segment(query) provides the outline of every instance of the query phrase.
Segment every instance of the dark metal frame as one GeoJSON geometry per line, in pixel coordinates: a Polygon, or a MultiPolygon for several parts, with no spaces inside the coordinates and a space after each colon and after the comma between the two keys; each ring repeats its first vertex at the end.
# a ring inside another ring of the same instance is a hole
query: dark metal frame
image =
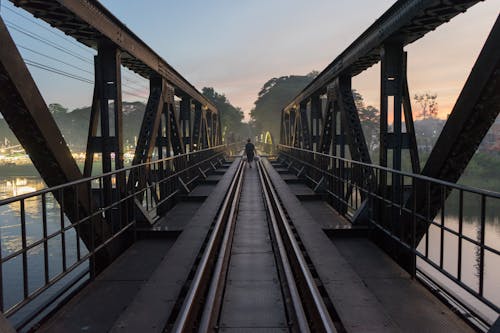
{"type": "MultiPolygon", "coordinates": [[[[154,147],[157,143],[159,158],[185,152],[185,141],[179,125],[179,114],[176,110],[174,96],[178,95],[193,101],[203,109],[203,127],[197,132],[203,143],[195,149],[210,148],[221,142],[220,119],[214,106],[188,82],[101,5],[92,1],[56,1],[18,0],[13,2],[88,46],[96,48],[98,52],[95,58],[95,82],[88,134],[86,156],[83,175],[78,168],[60,132],[6,27],[0,17],[0,42],[2,46],[0,56],[1,112],[12,130],[19,140],[48,186],[56,186],[92,176],[95,152],[102,157],[102,173],[123,169],[123,139],[121,77],[121,64],[150,80],[151,92],[144,118],[133,163],[138,164],[151,160],[154,147]]],[[[111,176],[103,178],[103,186],[98,190],[93,190],[90,199],[86,194],[89,189],[82,186],[76,197],[67,196],[58,199],[71,221],[79,221],[81,211],[88,215],[97,206],[108,206],[117,198],[124,197],[127,188],[125,174],[118,174],[114,180],[111,176]],[[74,199],[78,202],[75,210],[74,199]]],[[[91,231],[85,225],[79,226],[79,234],[88,246],[93,242],[102,243],[127,212],[118,209],[114,212],[95,217],[94,223],[101,224],[100,218],[106,219],[106,227],[91,231]]],[[[96,259],[99,272],[130,243],[126,241],[122,244],[107,248],[96,259]]],[[[139,190],[147,183],[151,184],[155,179],[142,180],[138,175],[133,175],[128,187],[139,190]],[[134,184],[137,178],[143,183],[134,184]]],[[[167,166],[156,171],[156,179],[169,170],[167,166]]],[[[159,201],[168,195],[168,189],[161,187],[159,201]]]]}
{"type": "Polygon", "coordinates": [[[434,30],[439,26],[447,22],[457,15],[464,12],[479,1],[451,1],[429,0],[410,0],[406,1],[398,1],[378,19],[320,73],[317,78],[308,85],[286,106],[285,110],[293,109],[303,101],[318,93],[324,92],[326,86],[340,75],[355,76],[380,61],[380,51],[386,41],[391,40],[395,35],[399,37],[403,46],[411,43],[422,37],[427,33],[434,30]]]}
{"type": "MultiPolygon", "coordinates": [[[[291,161],[294,165],[292,170],[315,183],[325,182],[323,193],[338,206],[342,205],[350,208],[342,215],[350,221],[365,201],[361,199],[363,193],[367,201],[367,219],[374,228],[373,237],[378,240],[381,232],[399,245],[399,253],[402,248],[411,259],[400,263],[414,276],[424,273],[417,266],[417,258],[422,260],[493,311],[500,312],[500,307],[484,294],[484,264],[485,253],[500,256],[500,250],[485,243],[485,220],[492,201],[500,206],[500,193],[467,187],[417,174],[408,173],[375,165],[289,146],[279,145],[278,150],[283,163],[289,166],[291,161]],[[408,206],[403,203],[401,192],[397,199],[381,194],[377,185],[383,175],[398,178],[402,186],[410,186],[414,195],[418,186],[424,187],[427,198],[431,195],[431,188],[440,188],[442,212],[436,220],[432,215],[419,213],[415,198],[408,206]],[[463,233],[464,199],[466,195],[479,196],[481,204],[478,219],[481,225],[479,241],[463,233]],[[466,243],[479,249],[479,259],[478,268],[479,272],[477,289],[462,280],[462,252],[466,243]],[[425,245],[423,252],[418,249],[419,241],[416,227],[422,223],[438,227],[440,234],[439,260],[435,261],[429,256],[429,229],[424,233],[425,245]],[[446,209],[446,194],[452,191],[458,192],[459,218],[459,231],[455,230],[446,225],[444,213],[446,209]],[[443,265],[445,233],[458,238],[457,253],[457,271],[451,272],[443,265]],[[398,219],[386,219],[378,213],[381,204],[391,210],[400,212],[398,219]],[[345,189],[352,188],[354,192],[348,197],[340,195],[339,186],[345,189]],[[354,181],[359,178],[363,179],[362,183],[354,181]]],[[[469,305],[455,298],[458,303],[488,326],[488,322],[469,305]]]]}
{"type": "MultiPolygon", "coordinates": [[[[413,172],[450,182],[457,182],[482,140],[500,112],[500,88],[498,78],[500,55],[500,18],[496,21],[449,118],[426,164],[422,170],[420,166],[407,77],[407,56],[403,48],[476,3],[478,1],[459,1],[410,0],[397,2],[360,36],[283,109],[281,143],[299,148],[306,148],[296,131],[286,131],[288,119],[300,120],[296,115],[298,105],[302,106],[315,96],[326,93],[327,99],[320,144],[311,149],[324,153],[346,158],[345,144],[349,144],[352,159],[371,164],[356,108],[353,104],[350,83],[351,78],[381,60],[380,152],[379,161],[380,166],[401,170],[404,150],[408,151],[413,172]],[[392,115],[394,120],[391,131],[388,122],[392,115]],[[403,114],[407,131],[402,128],[403,114]]],[[[409,208],[416,199],[418,213],[428,214],[431,219],[443,208],[440,187],[431,188],[430,197],[426,194],[426,189],[417,184],[415,189],[400,183],[398,175],[381,172],[377,186],[380,195],[394,201],[401,200],[400,204],[409,208]]],[[[386,208],[382,203],[376,212],[388,220],[398,221],[399,209],[386,208]]],[[[397,253],[397,244],[382,235],[381,246],[397,253]]],[[[426,234],[429,225],[421,221],[417,226],[417,241],[426,234]]],[[[337,195],[346,198],[350,197],[352,189],[337,185],[337,195]]],[[[347,209],[340,200],[333,206],[344,214],[347,209]]],[[[350,172],[341,165],[333,163],[331,168],[340,172],[350,172]]],[[[363,220],[366,204],[355,214],[363,220]]],[[[408,258],[405,249],[401,249],[399,256],[408,258]]],[[[406,242],[412,237],[407,232],[406,242]]],[[[444,193],[445,199],[450,193],[444,193]]]]}
{"type": "Polygon", "coordinates": [[[26,314],[16,325],[16,330],[24,327],[41,314],[51,305],[63,301],[59,298],[67,295],[67,291],[87,279],[92,279],[103,269],[96,265],[96,256],[114,245],[117,240],[127,239],[129,244],[134,241],[138,215],[147,214],[153,221],[159,219],[158,212],[162,206],[171,205],[178,195],[183,193],[185,187],[192,188],[201,175],[207,173],[220,163],[225,152],[226,146],[216,147],[139,164],[97,176],[86,178],[16,197],[0,200],[0,206],[17,204],[20,208],[20,229],[22,245],[20,249],[0,258],[0,281],[2,281],[2,267],[10,261],[21,258],[22,268],[23,299],[9,308],[4,308],[3,297],[3,284],[0,284],[0,311],[9,317],[15,314],[40,296],[49,290],[55,294],[31,313],[26,314]],[[110,179],[114,181],[128,175],[135,175],[136,181],[147,185],[141,187],[131,186],[123,196],[114,196],[111,202],[105,202],[105,198],[101,195],[97,207],[91,211],[82,210],[77,204],[83,195],[90,202],[95,196],[93,192],[102,192],[106,181],[110,179]],[[26,213],[24,208],[26,200],[40,200],[42,211],[40,221],[43,231],[39,238],[28,243],[26,236],[26,213]],[[44,255],[44,285],[31,292],[28,277],[28,265],[29,251],[42,246],[44,255]],[[60,239],[62,270],[55,276],[49,275],[48,242],[60,239]],[[47,202],[51,195],[60,202],[59,209],[60,227],[52,232],[48,232],[47,202]],[[69,263],[67,251],[67,235],[71,230],[75,230],[76,246],[76,260],[69,263]],[[111,229],[107,232],[101,232],[107,236],[101,242],[94,236],[84,245],[80,243],[79,238],[83,227],[89,229],[92,237],[99,230],[111,229]],[[67,206],[71,202],[78,219],[67,219],[67,206]],[[120,219],[116,219],[110,226],[102,216],[116,216],[117,212],[121,212],[120,219]],[[161,187],[166,190],[164,197],[159,201],[155,196],[161,187]],[[58,285],[59,290],[53,290],[56,282],[64,282],[62,286],[58,285]],[[164,177],[158,178],[160,169],[167,172],[163,173],[164,177]],[[77,279],[70,276],[79,269],[77,279]],[[75,201],[67,201],[63,198],[74,198],[75,201]],[[146,179],[154,180],[147,184],[146,179]],[[87,189],[83,194],[82,188],[87,189]],[[83,269],[85,264],[89,267],[83,269]]]}
{"type": "MultiPolygon", "coordinates": [[[[475,153],[478,147],[500,112],[500,81],[498,77],[500,68],[500,17],[498,17],[479,55],[448,119],[422,171],[422,175],[451,182],[457,182],[475,153]]],[[[429,216],[435,216],[441,208],[439,193],[439,188],[431,189],[430,203],[427,203],[425,189],[417,186],[416,193],[417,209],[421,214],[428,209],[425,205],[429,205],[429,216]]],[[[425,226],[418,226],[417,235],[419,240],[425,232],[425,226]]]]}
{"type": "Polygon", "coordinates": [[[10,0],[13,4],[29,12],[82,43],[97,50],[100,40],[106,39],[113,43],[122,53],[122,65],[148,79],[155,75],[161,76],[170,84],[175,87],[177,96],[190,96],[215,113],[218,109],[172,67],[101,4],[97,1],[51,0],[10,0]]]}

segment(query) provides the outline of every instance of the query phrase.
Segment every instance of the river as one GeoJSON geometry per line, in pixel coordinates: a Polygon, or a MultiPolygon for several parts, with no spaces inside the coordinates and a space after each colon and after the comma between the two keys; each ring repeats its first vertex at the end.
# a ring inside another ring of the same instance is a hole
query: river
{"type": "MultiPolygon", "coordinates": [[[[0,232],[2,257],[7,255],[21,248],[20,214],[18,205],[12,204],[0,207],[0,232]]],[[[4,303],[7,308],[22,299],[22,262],[19,258],[9,262],[3,266],[3,277],[4,303]]],[[[45,184],[39,177],[0,177],[0,200],[44,188],[45,184]]],[[[488,254],[485,257],[484,295],[495,304],[500,304],[500,256],[488,254]]],[[[464,241],[462,259],[462,273],[463,281],[473,289],[477,289],[478,283],[478,250],[464,241]]],[[[27,244],[40,239],[42,234],[41,221],[42,211],[40,199],[32,199],[25,202],[27,233],[27,244]]],[[[29,275],[29,286],[30,292],[44,284],[43,258],[44,250],[41,245],[29,252],[28,259],[29,275]]],[[[453,291],[461,298],[466,300],[476,307],[490,320],[494,320],[497,315],[473,301],[475,299],[425,264],[422,260],[418,260],[418,266],[453,291]]],[[[445,233],[444,242],[444,267],[450,272],[454,273],[457,269],[457,260],[458,238],[450,234],[445,233]]],[[[61,237],[56,237],[49,242],[48,250],[49,258],[49,276],[54,276],[62,270],[61,249],[61,237]]],[[[486,244],[496,249],[500,248],[500,221],[498,216],[489,216],[486,222],[486,244]]],[[[60,229],[61,219],[57,202],[49,194],[47,201],[48,233],[60,229]]],[[[438,227],[431,227],[429,235],[429,257],[435,262],[439,263],[440,233],[438,227]]],[[[66,244],[67,266],[76,261],[76,233],[70,229],[66,234],[66,244]]],[[[480,225],[476,219],[470,218],[464,218],[463,230],[465,235],[477,240],[480,225]]],[[[458,231],[458,219],[454,216],[447,216],[445,220],[448,227],[458,231]]],[[[423,252],[424,248],[424,240],[419,245],[419,250],[423,252]]],[[[85,249],[84,245],[80,242],[81,248],[85,249]]]]}

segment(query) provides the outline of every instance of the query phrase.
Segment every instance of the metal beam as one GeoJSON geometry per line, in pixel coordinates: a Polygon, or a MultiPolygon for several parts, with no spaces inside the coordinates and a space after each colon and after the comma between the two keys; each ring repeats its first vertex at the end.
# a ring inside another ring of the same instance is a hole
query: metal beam
{"type": "Polygon", "coordinates": [[[380,49],[385,42],[395,36],[401,36],[403,46],[412,43],[460,13],[464,12],[479,1],[409,0],[403,1],[398,1],[379,18],[331,63],[308,85],[284,108],[288,111],[296,105],[322,90],[338,76],[342,74],[349,76],[355,76],[380,61],[380,49]]]}
{"type": "Polygon", "coordinates": [[[176,87],[178,95],[188,95],[195,99],[213,112],[217,112],[216,107],[171,66],[103,6],[98,1],[86,0],[10,0],[16,5],[30,12],[36,17],[41,19],[88,46],[97,49],[99,39],[107,38],[117,45],[123,53],[122,60],[123,65],[142,76],[148,78],[155,74],[162,76],[171,84],[176,87]]]}
{"type": "Polygon", "coordinates": [[[194,120],[193,127],[192,142],[193,150],[198,150],[202,149],[201,144],[201,138],[200,134],[202,129],[202,108],[201,104],[197,103],[195,103],[194,120]]]}
{"type": "MultiPolygon", "coordinates": [[[[52,187],[82,179],[82,175],[57,125],[39,91],[11,37],[1,17],[0,19],[0,110],[5,120],[14,133],[34,164],[47,186],[52,187]]],[[[63,208],[65,213],[72,222],[77,222],[83,214],[89,215],[92,210],[91,194],[87,184],[74,187],[76,191],[65,192],[62,199],[59,192],[53,194],[63,208]]],[[[78,228],[78,233],[89,249],[102,243],[111,234],[106,224],[96,228],[91,225],[102,221],[89,221],[89,223],[83,223],[78,228]]],[[[110,262],[112,251],[109,247],[97,254],[95,263],[97,272],[101,270],[110,262]]]]}
{"type": "MultiPolygon", "coordinates": [[[[499,77],[500,67],[500,19],[498,17],[478,57],[450,115],[422,171],[422,175],[454,183],[457,182],[489,129],[495,121],[500,111],[500,82],[499,77]]],[[[441,188],[437,186],[430,186],[429,190],[417,182],[416,193],[417,213],[432,219],[442,207],[441,188]]],[[[424,235],[427,229],[427,225],[418,224],[417,229],[417,242],[424,235]]],[[[413,201],[412,196],[408,201],[409,208],[413,201]]],[[[450,193],[446,190],[445,197],[450,193]]]]}
{"type": "Polygon", "coordinates": [[[102,154],[102,172],[106,173],[113,170],[112,155],[114,155],[114,170],[122,169],[124,165],[123,160],[123,134],[121,80],[120,61],[120,52],[113,43],[107,40],[100,40],[98,54],[95,58],[95,86],[91,114],[87,147],[85,175],[90,176],[92,172],[92,162],[94,153],[98,153],[102,154]],[[97,123],[100,123],[100,134],[97,136],[97,123]]]}
{"type": "Polygon", "coordinates": [[[303,101],[300,105],[299,110],[300,124],[301,140],[300,144],[301,148],[310,150],[311,148],[312,150],[311,142],[311,138],[308,118],[307,115],[307,103],[303,101]]]}
{"type": "Polygon", "coordinates": [[[172,150],[175,155],[183,154],[185,151],[184,143],[182,137],[181,130],[179,124],[179,120],[177,115],[175,111],[175,104],[173,100],[172,101],[167,109],[168,110],[170,135],[170,141],[172,146],[172,150]]]}
{"type": "Polygon", "coordinates": [[[160,123],[161,114],[164,102],[164,92],[166,88],[166,82],[160,77],[154,77],[150,79],[150,92],[142,122],[132,165],[135,165],[147,162],[151,157],[154,149],[160,123]]]}
{"type": "Polygon", "coordinates": [[[402,99],[405,122],[406,132],[406,136],[408,139],[408,149],[409,149],[412,168],[412,172],[416,174],[421,173],[420,165],[418,149],[416,138],[416,134],[414,126],[413,115],[411,104],[408,82],[407,75],[407,54],[405,51],[404,55],[403,72],[403,92],[402,99]]]}
{"type": "Polygon", "coordinates": [[[371,164],[371,160],[366,142],[359,117],[358,111],[352,94],[351,77],[346,77],[342,76],[338,78],[338,82],[336,85],[339,106],[340,106],[344,121],[342,125],[344,127],[347,141],[352,159],[366,163],[371,164]]]}
{"type": "Polygon", "coordinates": [[[320,142],[320,138],[322,129],[322,119],[323,121],[322,112],[322,102],[319,94],[311,97],[310,118],[311,127],[312,147],[313,151],[318,151],[320,142]]]}
{"type": "Polygon", "coordinates": [[[191,102],[191,98],[188,96],[184,96],[180,102],[180,112],[179,110],[180,118],[180,125],[182,133],[182,138],[186,151],[192,151],[192,131],[191,102]]]}

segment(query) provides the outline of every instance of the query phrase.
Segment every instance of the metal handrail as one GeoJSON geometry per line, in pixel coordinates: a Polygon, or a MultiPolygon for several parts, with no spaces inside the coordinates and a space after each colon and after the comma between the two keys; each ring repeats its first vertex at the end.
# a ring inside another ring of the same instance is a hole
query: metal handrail
{"type": "MultiPolygon", "coordinates": [[[[6,316],[10,317],[16,314],[15,328],[19,329],[28,325],[29,321],[43,313],[55,301],[59,302],[69,295],[58,292],[66,288],[71,274],[80,269],[84,265],[90,265],[85,269],[87,280],[77,279],[78,283],[84,283],[96,276],[95,258],[113,242],[127,232],[135,230],[136,225],[134,200],[148,193],[139,203],[146,202],[146,212],[150,213],[171,198],[171,193],[178,193],[179,183],[177,179],[183,175],[190,179],[200,172],[199,167],[207,164],[214,168],[212,161],[222,155],[225,145],[165,158],[135,165],[129,167],[17,196],[0,201],[0,206],[20,204],[20,219],[14,223],[16,230],[13,235],[19,235],[22,239],[22,248],[10,251],[4,255],[0,254],[0,282],[5,274],[4,265],[18,258],[23,262],[20,271],[22,284],[20,289],[23,294],[12,298],[9,304],[5,304],[4,284],[0,284],[0,309],[6,316]],[[109,201],[94,197],[94,191],[103,189],[103,180],[129,176],[136,170],[139,177],[145,176],[147,172],[156,173],[158,168],[164,168],[164,177],[142,187],[133,186],[122,189],[116,198],[113,194],[109,201]],[[42,213],[33,220],[39,221],[44,234],[36,234],[34,239],[27,240],[28,231],[26,225],[29,221],[25,207],[28,200],[36,200],[41,203],[42,213]],[[39,256],[42,266],[41,279],[31,283],[28,273],[31,269],[28,261],[34,249],[41,249],[39,256]],[[41,299],[41,305],[35,310],[17,313],[27,305],[50,290],[62,296],[56,300],[52,297],[41,299]],[[75,204],[73,218],[69,221],[64,200],[67,194],[72,194],[75,204]],[[78,197],[96,203],[94,199],[101,202],[87,211],[83,211],[78,205],[78,197]],[[81,246],[80,227],[88,227],[91,236],[85,244],[81,246]],[[165,198],[154,203],[153,195],[162,186],[166,187],[165,198]],[[60,247],[61,255],[49,261],[49,253],[55,244],[60,247]],[[103,239],[97,240],[94,233],[104,227],[110,229],[103,239]],[[87,190],[78,194],[78,190],[83,184],[87,190]],[[49,218],[52,212],[56,212],[57,220],[49,218]],[[60,202],[57,206],[56,199],[60,202]]],[[[136,240],[133,232],[131,241],[136,240]]]]}
{"type": "Polygon", "coordinates": [[[163,159],[155,160],[133,165],[120,169],[97,175],[83,178],[73,181],[59,185],[48,188],[46,188],[28,193],[5,199],[0,200],[0,206],[32,197],[41,195],[45,193],[53,192],[64,188],[89,182],[100,179],[100,178],[112,176],[122,172],[130,171],[138,168],[171,161],[185,157],[205,152],[209,152],[214,150],[221,149],[227,147],[224,145],[220,145],[214,147],[190,152],[164,158],[163,159]]]}
{"type": "MultiPolygon", "coordinates": [[[[305,172],[301,171],[301,175],[317,185],[320,181],[313,178],[324,178],[327,184],[324,193],[330,198],[333,205],[339,205],[343,210],[338,212],[349,220],[357,214],[353,213],[361,207],[359,197],[363,194],[368,215],[367,219],[371,225],[402,246],[413,257],[411,272],[414,276],[423,269],[417,267],[417,258],[421,260],[458,286],[462,290],[493,311],[498,313],[500,309],[484,291],[484,271],[486,254],[500,256],[500,250],[485,242],[485,221],[487,214],[486,199],[499,203],[500,193],[452,183],[424,176],[352,160],[311,151],[295,147],[279,145],[280,154],[299,166],[296,170],[301,170],[301,166],[305,166],[305,172]],[[477,217],[478,223],[478,239],[474,239],[465,234],[463,227],[464,219],[464,192],[480,197],[480,213],[477,217]],[[412,184],[410,198],[406,203],[402,193],[385,195],[379,188],[378,179],[384,172],[403,179],[408,179],[408,185],[412,184]],[[478,249],[478,274],[474,280],[477,281],[478,286],[471,286],[463,279],[462,254],[464,252],[462,243],[474,246],[478,249]],[[445,223],[446,199],[446,193],[457,190],[458,215],[458,231],[451,228],[445,223]],[[457,240],[457,266],[453,268],[443,262],[445,235],[453,235],[457,240]],[[429,199],[431,185],[438,188],[439,199],[442,209],[437,222],[433,216],[429,216],[429,199]],[[423,226],[435,226],[439,233],[435,241],[430,244],[429,229],[425,229],[421,244],[417,244],[416,233],[417,222],[423,226]],[[418,211],[415,193],[417,184],[424,186],[427,204],[424,210],[418,211]],[[360,182],[355,180],[356,169],[369,176],[360,182]],[[439,246],[436,259],[429,251],[429,244],[439,246]],[[384,215],[377,215],[377,208],[385,207],[387,211],[384,215]],[[390,214],[391,210],[400,212],[394,216],[390,214]],[[402,233],[403,228],[410,235],[402,233]],[[334,170],[327,169],[334,165],[334,170]],[[344,210],[345,206],[351,210],[344,210]]],[[[483,314],[476,311],[474,306],[457,300],[457,302],[479,321],[488,325],[489,321],[483,314]]],[[[458,299],[453,295],[449,295],[453,299],[458,299]]],[[[438,286],[440,281],[434,281],[438,286]]],[[[289,168],[294,166],[288,163],[289,168]]]]}
{"type": "MultiPolygon", "coordinates": [[[[429,177],[424,175],[410,173],[401,170],[397,170],[382,166],[374,164],[370,164],[338,156],[334,156],[301,148],[295,147],[279,144],[277,149],[282,149],[282,148],[299,151],[304,153],[311,154],[328,158],[333,158],[336,160],[342,161],[354,164],[388,172],[399,175],[432,182],[441,185],[455,188],[481,195],[485,195],[491,197],[500,199],[500,192],[482,189],[460,184],[453,183],[438,179],[429,177]]],[[[313,166],[312,164],[307,163],[307,161],[302,161],[306,164],[313,166]]]]}

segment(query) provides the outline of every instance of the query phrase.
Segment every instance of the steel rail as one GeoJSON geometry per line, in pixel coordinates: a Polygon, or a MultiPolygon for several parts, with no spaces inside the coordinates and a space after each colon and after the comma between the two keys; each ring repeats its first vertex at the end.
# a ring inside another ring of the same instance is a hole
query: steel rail
{"type": "MultiPolygon", "coordinates": [[[[209,332],[214,327],[219,315],[222,302],[223,288],[225,284],[231,251],[234,232],[241,193],[243,180],[243,176],[244,172],[242,172],[240,177],[239,177],[235,196],[232,203],[221,247],[215,266],[213,275],[204,307],[198,330],[198,332],[209,332]]],[[[242,166],[245,164],[240,162],[242,166]]]]}
{"type": "MultiPolygon", "coordinates": [[[[320,322],[315,322],[314,331],[318,331],[318,329],[317,325],[321,325],[319,331],[326,332],[338,332],[332,320],[329,312],[318,289],[316,282],[309,269],[309,266],[305,259],[301,249],[289,224],[287,216],[283,208],[280,203],[279,197],[276,192],[265,168],[262,164],[262,162],[258,162],[259,168],[265,188],[266,202],[271,205],[269,208],[278,219],[282,228],[279,228],[278,223],[273,226],[273,230],[276,225],[277,230],[276,235],[280,235],[280,238],[285,237],[289,247],[285,253],[291,256],[290,260],[295,259],[298,264],[298,270],[295,270],[295,275],[294,284],[300,278],[307,287],[307,292],[310,296],[314,308],[307,308],[308,313],[314,312],[320,322]]],[[[295,304],[296,300],[293,300],[295,308],[300,306],[295,304]]],[[[302,290],[303,294],[306,291],[302,290]]]]}
{"type": "Polygon", "coordinates": [[[292,268],[287,256],[287,252],[282,238],[280,233],[277,219],[273,209],[271,194],[266,185],[261,165],[257,162],[257,167],[259,172],[259,176],[265,201],[267,206],[273,234],[277,247],[278,252],[287,283],[287,287],[290,295],[298,328],[303,333],[311,332],[301,299],[299,291],[293,275],[292,268]]]}
{"type": "Polygon", "coordinates": [[[237,195],[237,191],[241,189],[241,182],[244,172],[243,162],[241,159],[238,168],[232,181],[228,193],[225,198],[215,222],[214,227],[206,246],[205,250],[198,266],[196,272],[173,327],[172,332],[178,333],[192,331],[193,327],[190,326],[198,316],[198,311],[199,302],[205,291],[203,285],[208,282],[214,269],[213,259],[216,255],[219,248],[224,240],[226,241],[225,245],[227,246],[229,240],[222,234],[228,222],[232,211],[234,216],[233,208],[235,204],[233,200],[237,195]]]}

